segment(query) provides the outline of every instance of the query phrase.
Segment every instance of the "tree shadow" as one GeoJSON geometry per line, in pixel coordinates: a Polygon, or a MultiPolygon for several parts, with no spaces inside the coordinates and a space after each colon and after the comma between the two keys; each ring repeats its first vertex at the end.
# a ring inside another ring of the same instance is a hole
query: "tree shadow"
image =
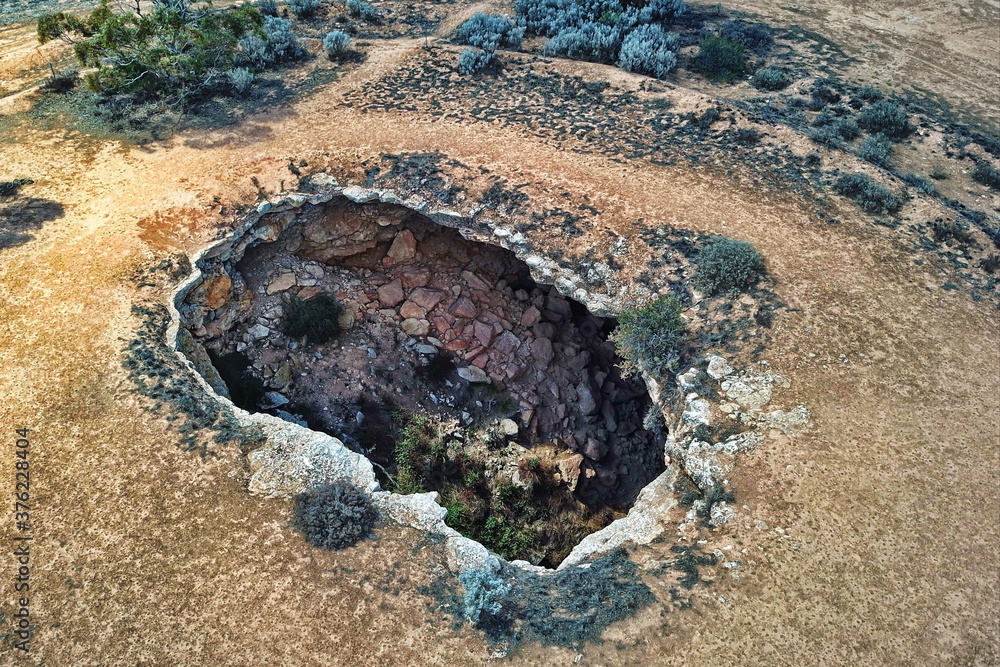
{"type": "Polygon", "coordinates": [[[15,247],[28,242],[34,237],[33,233],[41,228],[43,224],[64,217],[64,208],[62,204],[48,199],[29,197],[23,197],[11,199],[0,197],[0,250],[15,247]]]}

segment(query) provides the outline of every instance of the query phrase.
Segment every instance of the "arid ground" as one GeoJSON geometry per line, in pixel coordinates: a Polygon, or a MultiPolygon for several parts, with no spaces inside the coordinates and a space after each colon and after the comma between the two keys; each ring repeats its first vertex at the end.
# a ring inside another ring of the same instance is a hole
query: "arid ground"
{"type": "MultiPolygon", "coordinates": [[[[340,553],[314,550],[289,525],[289,501],[260,499],[246,492],[244,455],[232,444],[207,459],[181,449],[175,425],[151,413],[121,363],[139,325],[132,305],[166,302],[183,275],[156,267],[202,248],[233,226],[237,207],[296,184],[289,162],[363,180],[363,162],[388,154],[432,152],[523,186],[534,206],[550,205],[560,191],[586,199],[599,213],[584,219],[574,249],[662,225],[751,241],[765,257],[777,296],[784,302],[759,358],[792,381],[780,402],[810,407],[814,427],[799,439],[772,438],[740,460],[735,478],[737,519],[704,535],[708,547],[740,555],[740,579],[717,567],[692,592],[689,605],[676,605],[651,570],[644,575],[658,602],[606,629],[601,642],[570,649],[529,643],[497,662],[515,664],[668,665],[990,665],[1000,663],[1000,392],[1000,331],[996,296],[973,300],[967,283],[948,290],[954,267],[932,252],[917,255],[902,237],[841,198],[831,198],[835,226],[818,220],[814,202],[771,181],[752,182],[744,162],[731,168],[619,156],[544,128],[414,108],[369,108],[360,102],[396,71],[438,56],[458,18],[447,19],[426,53],[419,38],[368,39],[365,61],[277,106],[255,109],[235,124],[215,129],[187,129],[139,147],[26,113],[42,94],[29,85],[62,47],[35,45],[32,26],[0,27],[0,181],[30,176],[27,205],[0,219],[7,245],[0,249],[0,435],[4,507],[14,506],[15,429],[29,429],[31,473],[31,614],[34,632],[29,654],[14,649],[9,634],[16,607],[13,512],[3,512],[0,566],[0,663],[49,665],[196,664],[472,665],[488,662],[494,650],[480,631],[454,624],[424,587],[446,566],[443,550],[412,530],[385,524],[372,539],[340,553]]],[[[999,7],[979,0],[945,6],[929,2],[723,5],[725,9],[752,9],[773,25],[800,25],[829,39],[853,58],[845,76],[888,89],[917,88],[996,133],[999,7]]],[[[636,91],[643,78],[608,67],[554,59],[536,67],[636,91]]],[[[714,86],[683,76],[669,92],[679,109],[701,109],[714,86]]],[[[996,217],[997,194],[963,185],[961,195],[996,217]]],[[[669,560],[670,540],[631,549],[636,561],[669,560]]],[[[774,127],[771,140],[804,154],[809,142],[786,127],[774,127]]],[[[564,244],[559,232],[540,228],[526,232],[539,248],[564,244]]],[[[922,199],[908,205],[914,219],[941,216],[937,203],[922,199]]],[[[447,6],[457,18],[474,8],[447,6]]]]}

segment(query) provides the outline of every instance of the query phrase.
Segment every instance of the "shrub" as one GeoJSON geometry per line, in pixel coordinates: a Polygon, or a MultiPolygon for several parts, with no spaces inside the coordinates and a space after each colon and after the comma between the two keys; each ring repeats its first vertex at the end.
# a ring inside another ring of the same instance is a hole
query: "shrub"
{"type": "Polygon", "coordinates": [[[784,89],[790,84],[790,80],[786,74],[782,69],[774,67],[766,67],[756,72],[750,80],[751,85],[760,90],[769,91],[775,91],[784,89]]]}
{"type": "Polygon", "coordinates": [[[309,343],[324,343],[340,332],[339,318],[342,312],[342,306],[332,297],[326,293],[320,293],[304,300],[300,299],[296,296],[292,296],[285,305],[282,323],[282,330],[284,334],[292,338],[306,337],[309,343]]]}
{"type": "Polygon", "coordinates": [[[882,186],[875,184],[866,176],[859,174],[849,174],[840,176],[833,186],[837,193],[852,199],[857,203],[867,212],[875,214],[894,214],[902,208],[903,199],[882,186]]]}
{"type": "Polygon", "coordinates": [[[59,94],[67,92],[75,88],[79,80],[79,73],[75,69],[70,71],[54,74],[45,80],[41,87],[46,91],[59,94]]]}
{"type": "Polygon", "coordinates": [[[344,56],[348,50],[350,39],[349,35],[342,31],[337,30],[328,33],[324,38],[323,45],[328,57],[332,60],[338,59],[344,56]]]}
{"type": "Polygon", "coordinates": [[[670,22],[682,15],[686,10],[686,4],[681,0],[651,0],[648,5],[652,20],[670,22]]]}
{"type": "Polygon", "coordinates": [[[265,16],[278,16],[278,5],[276,0],[260,0],[256,5],[260,13],[265,16]]]}
{"type": "Polygon", "coordinates": [[[904,180],[909,184],[915,187],[918,191],[931,196],[937,196],[938,192],[932,183],[928,180],[914,173],[909,173],[904,176],[904,180]]]}
{"type": "Polygon", "coordinates": [[[883,94],[878,89],[871,86],[864,86],[859,89],[857,93],[857,97],[867,102],[877,102],[883,98],[883,94]]]}
{"type": "Polygon", "coordinates": [[[273,64],[295,60],[301,58],[305,54],[305,50],[292,30],[292,22],[286,19],[268,16],[264,19],[262,29],[264,37],[254,34],[247,35],[239,41],[244,58],[247,62],[259,68],[264,68],[273,64]]]}
{"type": "Polygon", "coordinates": [[[948,174],[943,168],[939,166],[935,166],[928,175],[935,180],[945,180],[949,178],[948,174]]]}
{"type": "Polygon", "coordinates": [[[703,74],[712,80],[728,82],[734,80],[743,74],[746,68],[745,55],[745,49],[741,44],[722,37],[710,37],[699,41],[699,51],[691,61],[691,68],[703,74]]]}
{"type": "Polygon", "coordinates": [[[737,142],[743,145],[754,145],[760,142],[760,135],[759,131],[753,128],[739,128],[734,132],[734,137],[737,142]]]}
{"type": "Polygon", "coordinates": [[[832,124],[839,136],[848,141],[851,141],[860,136],[860,130],[856,122],[850,118],[841,118],[832,124]]]}
{"type": "Polygon", "coordinates": [[[494,616],[501,613],[503,600],[509,595],[511,589],[510,584],[500,578],[497,574],[486,568],[476,568],[460,573],[459,579],[464,589],[463,614],[474,626],[487,619],[483,615],[494,616]]]}
{"type": "Polygon", "coordinates": [[[913,131],[913,127],[909,124],[906,112],[893,102],[883,101],[866,106],[857,116],[857,121],[860,126],[872,133],[880,133],[892,139],[903,139],[913,131]]]}
{"type": "Polygon", "coordinates": [[[363,0],[347,0],[346,6],[349,15],[360,19],[367,22],[375,23],[381,20],[382,16],[381,12],[371,4],[363,0]]]}
{"type": "Polygon", "coordinates": [[[998,170],[988,163],[980,160],[977,164],[972,173],[972,179],[976,182],[994,189],[1000,189],[1000,170],[998,170]]]}
{"type": "Polygon", "coordinates": [[[565,28],[548,41],[544,48],[544,56],[557,56],[580,60],[585,60],[609,64],[615,61],[621,47],[622,39],[621,31],[618,27],[594,22],[587,22],[578,27],[565,28]]]}
{"type": "Polygon", "coordinates": [[[754,285],[766,271],[763,258],[751,243],[720,236],[709,237],[697,257],[697,266],[696,283],[707,293],[712,295],[727,292],[741,291],[754,285]]]}
{"type": "Polygon", "coordinates": [[[310,545],[323,549],[338,550],[354,545],[369,534],[377,518],[377,513],[369,497],[351,483],[339,481],[319,489],[305,492],[296,497],[293,504],[293,526],[301,532],[310,545]]]}
{"type": "Polygon", "coordinates": [[[234,92],[240,95],[245,95],[249,90],[254,80],[254,76],[253,72],[245,68],[236,68],[231,70],[227,74],[230,85],[234,92]]]}
{"type": "Polygon", "coordinates": [[[143,14],[137,8],[115,13],[105,0],[84,19],[62,12],[40,16],[37,23],[37,33],[40,44],[59,38],[73,45],[74,53],[81,65],[95,69],[86,75],[85,80],[89,90],[170,98],[181,101],[198,96],[223,81],[237,59],[239,39],[258,29],[263,21],[260,13],[248,4],[229,9],[213,9],[210,3],[199,4],[191,0],[177,0],[155,4],[143,14]]]}
{"type": "Polygon", "coordinates": [[[832,148],[841,148],[841,139],[840,135],[833,126],[828,125],[820,127],[814,127],[809,130],[808,137],[814,142],[832,148]]]}
{"type": "Polygon", "coordinates": [[[684,323],[679,302],[671,296],[663,296],[647,306],[623,312],[617,327],[611,336],[621,357],[621,367],[624,374],[637,375],[644,371],[660,378],[675,370],[679,360],[684,331],[684,323]]]}
{"type": "Polygon", "coordinates": [[[307,18],[315,15],[319,6],[319,0],[290,0],[289,9],[299,18],[307,18]]]}
{"type": "Polygon", "coordinates": [[[491,52],[501,47],[510,48],[516,48],[520,46],[525,30],[524,26],[520,27],[507,17],[500,15],[489,15],[479,12],[459,27],[454,36],[456,43],[477,47],[491,52]]]}
{"type": "Polygon", "coordinates": [[[885,135],[877,134],[868,137],[865,142],[861,152],[861,158],[871,163],[879,166],[886,167],[890,164],[892,158],[893,150],[892,142],[885,135]]]}
{"type": "Polygon", "coordinates": [[[457,70],[461,73],[471,75],[479,72],[497,63],[497,59],[494,53],[485,51],[480,49],[468,48],[460,54],[457,65],[457,70]]]}
{"type": "Polygon", "coordinates": [[[625,37],[621,45],[617,63],[620,68],[628,71],[655,77],[659,79],[667,75],[676,65],[676,51],[678,47],[678,36],[674,33],[667,33],[659,25],[640,25],[625,37]]]}
{"type": "Polygon", "coordinates": [[[719,33],[722,37],[740,44],[748,49],[764,51],[771,47],[773,40],[770,28],[763,23],[751,23],[737,19],[731,19],[724,22],[719,33]]]}
{"type": "Polygon", "coordinates": [[[865,176],[861,174],[846,174],[838,178],[833,185],[834,189],[837,193],[847,197],[853,198],[860,194],[871,181],[865,176]]]}

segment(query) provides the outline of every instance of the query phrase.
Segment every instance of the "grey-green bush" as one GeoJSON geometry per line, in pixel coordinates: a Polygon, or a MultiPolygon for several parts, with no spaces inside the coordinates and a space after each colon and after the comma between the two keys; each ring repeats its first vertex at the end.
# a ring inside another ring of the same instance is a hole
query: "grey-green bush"
{"type": "Polygon", "coordinates": [[[315,15],[319,6],[319,0],[290,0],[289,7],[290,11],[298,17],[301,18],[307,18],[315,15]]]}
{"type": "Polygon", "coordinates": [[[870,105],[861,110],[857,116],[857,121],[860,126],[873,134],[880,133],[892,139],[901,139],[906,137],[914,130],[908,121],[908,117],[905,111],[896,104],[886,101],[881,101],[870,105]]]}
{"type": "Polygon", "coordinates": [[[371,4],[363,0],[347,0],[346,5],[349,15],[353,16],[367,22],[375,23],[381,20],[382,16],[381,12],[371,4]]]}
{"type": "Polygon", "coordinates": [[[329,32],[324,38],[323,43],[324,49],[328,57],[332,60],[336,60],[342,57],[347,53],[350,42],[350,37],[347,33],[338,30],[329,32]]]}
{"type": "Polygon", "coordinates": [[[253,72],[246,68],[235,68],[226,73],[230,84],[234,92],[240,95],[245,95],[249,90],[254,80],[254,76],[253,72]]]}
{"type": "Polygon", "coordinates": [[[871,181],[868,177],[861,174],[849,174],[840,176],[832,186],[837,193],[852,199],[867,212],[878,215],[895,214],[901,209],[904,202],[902,198],[894,194],[886,188],[871,181]]]}
{"type": "Polygon", "coordinates": [[[259,69],[263,69],[272,64],[297,60],[305,54],[305,50],[292,29],[292,21],[278,17],[268,16],[264,18],[262,29],[264,37],[254,34],[249,34],[240,39],[240,47],[245,61],[259,69]]]}
{"type": "Polygon", "coordinates": [[[995,168],[990,164],[984,161],[979,161],[972,173],[973,180],[992,189],[1000,189],[1000,171],[995,168]]]}
{"type": "Polygon", "coordinates": [[[478,11],[473,17],[460,25],[454,36],[454,41],[459,44],[464,44],[492,52],[501,47],[508,48],[517,48],[521,43],[525,30],[523,26],[518,26],[508,17],[501,15],[488,15],[478,11]]]}
{"type": "Polygon", "coordinates": [[[617,63],[620,68],[628,71],[655,77],[660,79],[666,76],[676,65],[676,51],[679,45],[679,37],[674,33],[667,33],[658,25],[649,24],[639,26],[626,36],[621,45],[617,63]]]}
{"type": "Polygon", "coordinates": [[[861,155],[862,159],[879,166],[886,167],[891,163],[893,152],[893,146],[891,140],[884,135],[880,134],[876,134],[866,138],[865,142],[862,148],[861,155]]]}
{"type": "Polygon", "coordinates": [[[765,272],[764,259],[751,243],[722,236],[714,236],[709,238],[699,252],[696,260],[697,268],[695,282],[702,290],[711,295],[744,290],[756,284],[765,272]]]}
{"type": "Polygon", "coordinates": [[[323,549],[338,550],[351,546],[369,535],[378,515],[369,497],[352,484],[344,481],[337,481],[327,486],[299,494],[294,500],[292,512],[292,526],[299,530],[310,545],[323,549]]]}
{"type": "Polygon", "coordinates": [[[461,73],[468,75],[474,74],[496,63],[497,59],[494,53],[474,48],[469,48],[462,51],[459,57],[456,68],[461,73]]]}
{"type": "Polygon", "coordinates": [[[261,14],[265,16],[277,16],[278,12],[278,5],[276,0],[260,0],[256,5],[261,14]]]}
{"type": "Polygon", "coordinates": [[[647,306],[626,311],[621,314],[618,325],[610,337],[616,345],[621,361],[622,372],[627,375],[638,375],[644,371],[661,378],[676,370],[680,357],[684,335],[684,323],[679,302],[671,296],[663,296],[647,306]]]}
{"type": "Polygon", "coordinates": [[[754,74],[750,81],[751,85],[760,90],[769,91],[775,91],[784,89],[790,84],[790,80],[785,72],[779,68],[775,67],[767,67],[759,70],[754,74]]]}
{"type": "Polygon", "coordinates": [[[478,568],[465,571],[459,575],[459,579],[464,589],[463,614],[474,626],[484,620],[484,615],[496,615],[501,612],[503,600],[508,596],[511,590],[510,584],[502,579],[495,573],[485,568],[478,568]]]}

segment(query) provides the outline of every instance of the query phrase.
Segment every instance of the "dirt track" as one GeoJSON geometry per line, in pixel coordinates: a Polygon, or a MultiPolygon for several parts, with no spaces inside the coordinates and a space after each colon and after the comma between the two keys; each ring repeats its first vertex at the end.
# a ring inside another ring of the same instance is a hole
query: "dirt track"
{"type": "MultiPolygon", "coordinates": [[[[936,289],[943,280],[932,262],[914,267],[889,236],[875,231],[856,211],[844,209],[840,227],[819,226],[805,207],[774,192],[750,192],[731,182],[678,168],[629,167],[559,149],[512,131],[343,110],[335,85],[279,113],[209,136],[182,135],[148,150],[121,150],[68,135],[25,128],[0,148],[6,170],[35,178],[30,194],[62,202],[65,216],[47,223],[24,245],[0,250],[0,410],[5,466],[11,466],[14,427],[32,428],[34,518],[33,613],[39,624],[32,654],[11,664],[483,664],[489,654],[483,639],[468,629],[455,633],[414,589],[443,557],[410,533],[386,528],[377,539],[341,554],[318,553],[287,527],[287,504],[251,498],[229,472],[239,467],[235,449],[208,463],[178,449],[171,426],[143,411],[119,362],[135,326],[128,309],[141,298],[166,299],[169,287],[136,288],[135,270],[168,252],[191,251],[209,241],[224,221],[213,200],[232,205],[254,199],[253,175],[272,192],[289,179],[288,158],[320,164],[350,164],[385,152],[436,151],[515,180],[521,174],[588,194],[603,212],[598,225],[631,234],[637,217],[751,240],[766,257],[780,297],[793,308],[777,320],[772,349],[763,356],[793,383],[781,402],[809,405],[817,428],[797,441],[772,441],[743,460],[735,483],[745,519],[724,532],[719,543],[747,549],[745,577],[699,590],[692,610],[649,610],[609,630],[604,645],[587,647],[581,664],[995,664],[999,659],[997,491],[1000,337],[996,311],[960,292],[936,289]],[[384,583],[392,576],[410,579],[396,594],[384,583]],[[750,517],[766,521],[767,529],[753,528],[750,517]]],[[[527,646],[512,662],[518,664],[570,664],[577,652],[527,646]]],[[[6,545],[15,529],[7,518],[0,524],[6,545]]],[[[13,613],[5,583],[2,612],[13,613]]]]}

